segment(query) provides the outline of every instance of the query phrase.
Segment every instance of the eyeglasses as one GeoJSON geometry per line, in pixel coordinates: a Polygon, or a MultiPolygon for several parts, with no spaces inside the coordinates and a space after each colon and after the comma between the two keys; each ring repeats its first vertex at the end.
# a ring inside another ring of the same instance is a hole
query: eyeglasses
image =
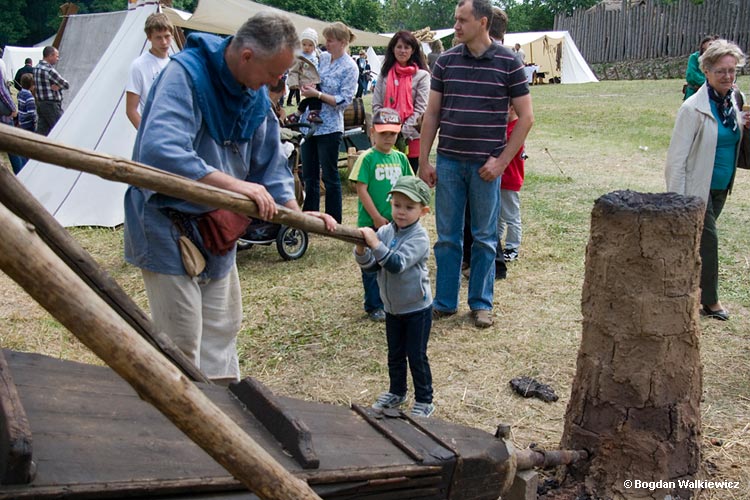
{"type": "Polygon", "coordinates": [[[711,70],[712,73],[718,76],[735,76],[738,69],[734,68],[730,68],[728,69],[711,70]]]}

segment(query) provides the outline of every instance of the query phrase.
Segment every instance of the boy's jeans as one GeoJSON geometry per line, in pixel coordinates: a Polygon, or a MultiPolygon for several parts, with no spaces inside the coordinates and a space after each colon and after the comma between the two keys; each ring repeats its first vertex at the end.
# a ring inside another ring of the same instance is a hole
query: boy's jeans
{"type": "Polygon", "coordinates": [[[388,345],[388,363],[390,383],[389,392],[393,394],[406,395],[407,391],[407,362],[412,375],[415,393],[415,401],[423,403],[431,403],[433,398],[432,379],[429,363],[426,351],[430,333],[432,320],[432,306],[418,311],[401,315],[386,314],[386,334],[388,345]]]}

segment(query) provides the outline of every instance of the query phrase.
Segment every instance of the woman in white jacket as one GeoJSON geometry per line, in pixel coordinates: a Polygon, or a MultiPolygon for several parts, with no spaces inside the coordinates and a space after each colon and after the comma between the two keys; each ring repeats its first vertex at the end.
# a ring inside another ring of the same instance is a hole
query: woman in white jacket
{"type": "Polygon", "coordinates": [[[416,176],[419,159],[419,120],[426,109],[430,83],[430,76],[420,43],[410,31],[398,31],[392,38],[387,47],[382,67],[373,94],[373,114],[380,108],[391,108],[398,111],[403,125],[401,133],[405,141],[406,153],[413,171],[416,176]]]}
{"type": "Polygon", "coordinates": [[[720,39],[712,42],[700,58],[701,70],[706,74],[706,83],[692,96],[684,102],[678,112],[668,152],[665,172],[668,191],[700,197],[707,204],[700,244],[700,254],[702,262],[701,277],[701,315],[720,320],[726,320],[730,317],[718,298],[718,235],[716,222],[722,210],[734,179],[741,135],[746,132],[738,105],[739,91],[735,89],[737,67],[745,65],[745,56],[738,46],[725,40],[720,39]]]}

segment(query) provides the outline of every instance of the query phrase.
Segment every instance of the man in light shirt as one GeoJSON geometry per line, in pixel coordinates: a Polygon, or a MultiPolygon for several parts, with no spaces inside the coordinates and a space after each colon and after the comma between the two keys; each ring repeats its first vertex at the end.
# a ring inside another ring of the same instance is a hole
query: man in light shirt
{"type": "Polygon", "coordinates": [[[141,121],[141,114],[151,87],[163,68],[167,65],[170,59],[168,53],[172,43],[173,31],[173,25],[164,13],[154,13],[147,17],[144,30],[152,47],[136,59],[131,64],[128,82],[126,88],[126,115],[137,130],[141,121]]]}

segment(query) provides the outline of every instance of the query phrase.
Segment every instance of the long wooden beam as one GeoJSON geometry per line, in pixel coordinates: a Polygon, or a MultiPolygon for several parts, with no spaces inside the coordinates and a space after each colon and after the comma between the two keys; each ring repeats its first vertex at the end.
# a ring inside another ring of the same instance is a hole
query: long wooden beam
{"type": "Polygon", "coordinates": [[[8,168],[0,168],[0,202],[19,217],[33,225],[38,235],[59,258],[82,279],[129,324],[153,345],[157,346],[166,357],[170,358],[191,380],[208,383],[210,381],[175,344],[173,340],[165,334],[155,329],[148,315],[140,309],[114,279],[99,266],[93,258],[44,208],[25,188],[8,168]]]}
{"type": "MultiPolygon", "coordinates": [[[[243,195],[195,181],[146,165],[123,158],[72,146],[51,140],[44,136],[13,127],[0,127],[0,150],[60,166],[93,174],[108,180],[125,183],[159,192],[176,198],[211,207],[223,208],[247,215],[259,219],[256,203],[243,195]]],[[[278,214],[269,221],[352,243],[364,243],[358,229],[338,225],[334,233],[327,231],[323,220],[278,205],[278,214]]]]}
{"type": "Polygon", "coordinates": [[[3,236],[0,240],[0,268],[26,290],[30,295],[135,389],[141,398],[153,405],[190,438],[260,498],[278,500],[297,499],[320,499],[307,483],[293,476],[200,391],[195,385],[118,315],[44,244],[31,225],[14,215],[4,205],[0,205],[0,226],[3,236]]]}

